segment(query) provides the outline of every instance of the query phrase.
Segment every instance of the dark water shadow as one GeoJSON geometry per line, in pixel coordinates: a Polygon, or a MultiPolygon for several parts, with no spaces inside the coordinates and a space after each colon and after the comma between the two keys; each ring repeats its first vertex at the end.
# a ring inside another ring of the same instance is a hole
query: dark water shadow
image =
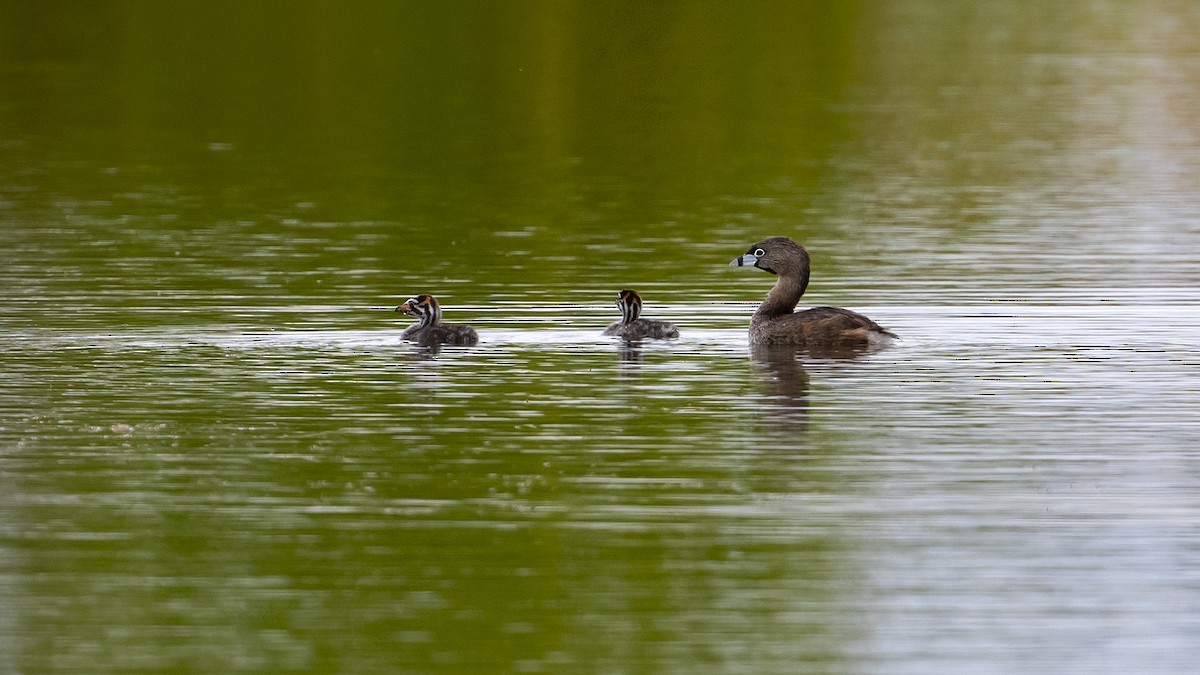
{"type": "Polygon", "coordinates": [[[643,359],[643,342],[639,339],[630,340],[622,339],[617,348],[618,362],[623,365],[636,365],[641,363],[643,359]]]}
{"type": "Polygon", "coordinates": [[[409,360],[416,361],[431,361],[436,360],[442,351],[442,344],[434,342],[417,342],[405,340],[400,343],[406,350],[405,355],[409,360]]]}
{"type": "Polygon", "coordinates": [[[773,421],[777,423],[782,422],[793,428],[807,428],[809,403],[809,375],[802,364],[806,361],[821,360],[836,360],[849,361],[880,350],[881,347],[867,347],[832,344],[826,345],[801,347],[790,345],[751,345],[750,354],[754,369],[760,376],[765,392],[777,402],[778,406],[772,412],[776,417],[773,421]]]}
{"type": "Polygon", "coordinates": [[[776,403],[771,412],[774,417],[773,423],[782,423],[793,429],[806,429],[808,425],[809,393],[810,377],[799,361],[805,352],[793,346],[751,346],[750,353],[754,371],[758,375],[764,390],[776,403]]]}

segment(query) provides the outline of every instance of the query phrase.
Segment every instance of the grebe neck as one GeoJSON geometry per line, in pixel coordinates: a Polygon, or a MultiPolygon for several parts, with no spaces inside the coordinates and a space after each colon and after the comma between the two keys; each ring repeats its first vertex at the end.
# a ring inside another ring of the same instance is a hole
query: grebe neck
{"type": "Polygon", "coordinates": [[[805,291],[809,280],[808,270],[804,270],[797,274],[780,275],[776,283],[772,288],[758,309],[756,315],[767,318],[791,314],[805,291]]]}

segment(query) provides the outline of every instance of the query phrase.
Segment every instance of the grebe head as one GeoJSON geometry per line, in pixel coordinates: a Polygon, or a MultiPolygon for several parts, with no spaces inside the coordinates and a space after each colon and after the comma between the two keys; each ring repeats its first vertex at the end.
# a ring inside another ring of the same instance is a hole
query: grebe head
{"type": "Polygon", "coordinates": [[[423,326],[436,325],[441,319],[441,309],[437,301],[432,295],[422,294],[410,298],[395,309],[396,311],[405,313],[418,319],[419,325],[423,326]]]}
{"type": "Polygon", "coordinates": [[[740,267],[755,267],[780,276],[806,276],[810,266],[809,256],[803,247],[787,237],[770,237],[750,246],[746,253],[732,260],[730,265],[740,267]]]}
{"type": "Polygon", "coordinates": [[[620,309],[622,314],[622,323],[628,324],[638,319],[642,305],[642,300],[639,294],[633,290],[621,290],[616,303],[620,309]]]}

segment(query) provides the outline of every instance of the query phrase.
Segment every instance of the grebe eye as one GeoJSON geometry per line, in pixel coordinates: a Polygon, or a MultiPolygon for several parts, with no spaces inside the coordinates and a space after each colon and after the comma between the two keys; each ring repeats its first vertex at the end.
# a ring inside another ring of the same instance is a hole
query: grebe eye
{"type": "Polygon", "coordinates": [[[756,248],[753,254],[756,257],[762,257],[765,255],[765,251],[760,248],[756,248]]]}

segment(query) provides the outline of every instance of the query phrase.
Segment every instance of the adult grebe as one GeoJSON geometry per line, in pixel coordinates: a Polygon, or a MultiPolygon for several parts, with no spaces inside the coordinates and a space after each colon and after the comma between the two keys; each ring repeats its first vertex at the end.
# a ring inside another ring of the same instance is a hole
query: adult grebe
{"type": "Polygon", "coordinates": [[[756,267],[776,275],[778,280],[751,319],[749,330],[750,343],[755,345],[778,344],[809,345],[835,344],[864,348],[883,345],[895,338],[894,334],[863,315],[842,308],[830,307],[817,307],[798,312],[794,311],[809,282],[810,272],[810,260],[805,248],[786,237],[771,237],[750,246],[746,253],[734,259],[730,264],[734,266],[756,267]]]}

